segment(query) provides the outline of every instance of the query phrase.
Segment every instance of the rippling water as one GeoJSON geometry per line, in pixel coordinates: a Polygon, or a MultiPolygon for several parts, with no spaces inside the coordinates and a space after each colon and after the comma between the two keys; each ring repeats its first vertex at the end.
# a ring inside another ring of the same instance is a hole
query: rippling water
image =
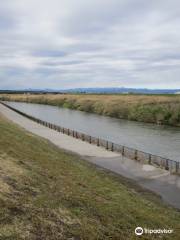
{"type": "Polygon", "coordinates": [[[110,141],[141,150],[147,152],[165,157],[179,161],[180,161],[180,128],[176,127],[162,126],[158,126],[153,124],[141,123],[102,116],[94,114],[73,110],[51,106],[38,104],[24,103],[12,102],[8,102],[8,104],[26,113],[46,121],[68,128],[83,132],[90,135],[106,139],[110,141]]]}

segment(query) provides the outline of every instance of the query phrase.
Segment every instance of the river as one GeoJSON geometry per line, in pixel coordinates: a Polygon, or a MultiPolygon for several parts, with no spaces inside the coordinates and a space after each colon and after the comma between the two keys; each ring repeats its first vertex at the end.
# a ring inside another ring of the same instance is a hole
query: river
{"type": "Polygon", "coordinates": [[[180,161],[180,128],[176,127],[164,126],[159,126],[152,124],[142,123],[108,117],[102,116],[95,114],[89,113],[52,106],[37,104],[28,103],[12,102],[8,102],[8,106],[9,105],[17,109],[42,120],[50,122],[58,125],[64,127],[68,128],[88,134],[92,136],[98,137],[117,143],[143,151],[178,161],[180,161]]]}

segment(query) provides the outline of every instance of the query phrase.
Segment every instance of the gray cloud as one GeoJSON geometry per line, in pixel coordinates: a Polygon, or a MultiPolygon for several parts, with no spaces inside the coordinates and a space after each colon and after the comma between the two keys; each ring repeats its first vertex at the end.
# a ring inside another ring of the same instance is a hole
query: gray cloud
{"type": "Polygon", "coordinates": [[[180,2],[177,0],[153,0],[149,1],[139,0],[93,0],[89,1],[77,0],[50,0],[26,0],[22,1],[18,0],[2,0],[0,7],[0,82],[0,88],[47,88],[99,87],[119,87],[123,86],[132,87],[171,88],[180,88],[180,33],[179,29],[180,23],[180,2]]]}

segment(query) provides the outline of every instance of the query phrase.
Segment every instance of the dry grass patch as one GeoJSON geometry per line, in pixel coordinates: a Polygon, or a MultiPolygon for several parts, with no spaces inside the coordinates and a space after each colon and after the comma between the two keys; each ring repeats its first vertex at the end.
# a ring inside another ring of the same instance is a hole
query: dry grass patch
{"type": "Polygon", "coordinates": [[[5,153],[1,154],[0,155],[0,163],[1,163],[0,167],[0,171],[9,175],[16,177],[20,176],[24,174],[25,174],[25,169],[24,169],[19,165],[17,164],[17,160],[9,156],[5,153]]]}
{"type": "MultiPolygon", "coordinates": [[[[174,228],[174,234],[163,236],[163,239],[171,239],[178,240],[180,232],[180,212],[166,205],[155,195],[142,189],[122,178],[98,169],[76,156],[60,150],[56,147],[45,140],[27,133],[20,128],[0,117],[0,164],[1,168],[0,175],[0,186],[2,186],[0,196],[0,239],[5,240],[57,240],[61,239],[88,240],[120,240],[135,239],[134,230],[137,225],[149,228],[174,228]]],[[[152,239],[151,236],[145,235],[140,239],[152,239]]],[[[154,235],[153,239],[160,239],[158,235],[154,235]]]]}
{"type": "Polygon", "coordinates": [[[27,95],[19,94],[9,95],[5,94],[0,96],[0,99],[4,100],[19,101],[36,103],[53,105],[73,109],[100,114],[113,117],[126,119],[145,122],[154,123],[159,123],[171,125],[176,126],[180,126],[180,95],[91,95],[81,94],[77,95],[69,94],[59,94],[55,95],[51,94],[41,95],[27,95]]]}

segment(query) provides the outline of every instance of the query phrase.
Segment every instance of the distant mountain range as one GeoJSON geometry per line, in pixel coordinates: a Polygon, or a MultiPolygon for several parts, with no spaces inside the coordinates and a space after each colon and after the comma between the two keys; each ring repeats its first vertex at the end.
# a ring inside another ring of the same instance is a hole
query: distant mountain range
{"type": "Polygon", "coordinates": [[[119,88],[83,88],[65,89],[66,90],[61,89],[57,90],[49,89],[32,89],[14,90],[0,90],[0,93],[43,93],[76,93],[95,94],[129,94],[127,93],[136,94],[180,94],[180,89],[155,89],[137,88],[128,88],[123,87],[119,88]]]}
{"type": "Polygon", "coordinates": [[[149,89],[143,88],[145,89],[137,88],[127,88],[121,87],[123,88],[81,88],[73,89],[63,90],[63,92],[70,92],[75,93],[73,92],[82,93],[97,93],[104,94],[102,93],[109,94],[107,93],[120,94],[126,94],[130,93],[139,94],[175,94],[180,93],[180,89],[149,89]]]}

